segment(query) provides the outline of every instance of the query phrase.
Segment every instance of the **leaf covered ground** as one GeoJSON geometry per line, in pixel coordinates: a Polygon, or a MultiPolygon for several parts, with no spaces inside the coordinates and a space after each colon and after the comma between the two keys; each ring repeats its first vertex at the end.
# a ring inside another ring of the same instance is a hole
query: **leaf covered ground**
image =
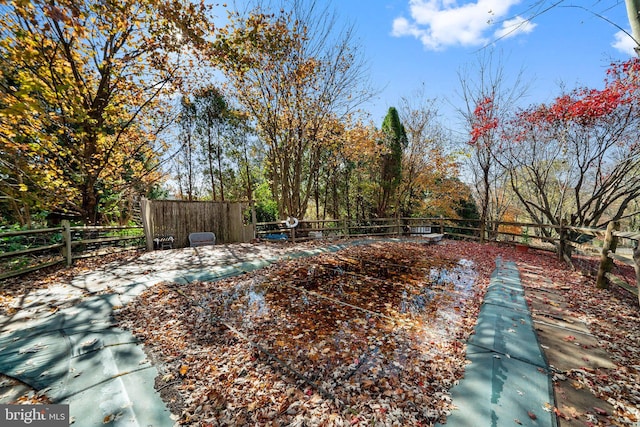
{"type": "MultiPolygon", "coordinates": [[[[484,293],[497,257],[517,262],[535,318],[560,317],[586,323],[592,343],[569,331],[560,336],[559,352],[567,354],[580,350],[575,365],[553,373],[557,400],[555,409],[560,426],[587,425],[634,426],[640,414],[640,317],[637,298],[614,286],[609,290],[595,289],[593,278],[569,269],[549,252],[533,251],[523,254],[506,245],[446,241],[441,244],[391,243],[352,247],[336,253],[283,262],[266,269],[225,281],[184,285],[159,284],[116,313],[121,325],[132,330],[145,344],[146,351],[161,372],[155,385],[182,425],[429,425],[444,420],[453,407],[448,391],[463,375],[465,364],[465,342],[475,324],[484,293]],[[593,367],[588,351],[605,352],[612,363],[607,367],[593,367]],[[572,401],[567,390],[588,392],[596,402],[572,401]]],[[[11,300],[25,295],[34,286],[40,288],[91,269],[91,261],[70,269],[8,282],[1,297],[11,300]]],[[[548,349],[551,344],[542,333],[539,344],[548,349]]]]}
{"type": "MultiPolygon", "coordinates": [[[[119,314],[122,324],[139,335],[162,369],[157,385],[184,425],[430,425],[444,420],[453,407],[448,390],[464,375],[466,340],[474,326],[496,257],[518,261],[519,266],[534,265],[570,302],[570,310],[586,322],[616,361],[616,368],[603,373],[576,369],[553,378],[559,382],[575,376],[572,386],[589,388],[593,394],[613,403],[612,409],[582,408],[569,415],[556,408],[560,420],[584,421],[584,425],[632,425],[638,403],[638,349],[640,342],[638,310],[633,298],[615,291],[595,289],[590,279],[558,262],[553,254],[535,251],[521,255],[508,246],[448,241],[436,246],[413,243],[382,243],[346,249],[337,253],[284,262],[252,274],[221,282],[180,285],[163,284],[144,294],[119,314]]],[[[534,280],[524,280],[525,286],[537,286],[534,280]]]]}
{"type": "Polygon", "coordinates": [[[443,419],[451,409],[449,389],[462,375],[465,363],[465,342],[473,327],[494,261],[465,244],[449,242],[443,246],[408,243],[381,243],[351,248],[335,253],[283,262],[258,272],[224,281],[183,285],[160,284],[120,312],[121,324],[140,336],[161,367],[161,377],[157,384],[184,425],[368,425],[375,423],[394,425],[429,425],[443,419]]]}

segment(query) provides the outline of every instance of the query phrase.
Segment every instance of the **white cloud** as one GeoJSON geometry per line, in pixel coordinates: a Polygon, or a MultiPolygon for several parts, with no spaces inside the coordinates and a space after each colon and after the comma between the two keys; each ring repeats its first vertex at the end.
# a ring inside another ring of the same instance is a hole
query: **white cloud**
{"type": "MultiPolygon", "coordinates": [[[[409,0],[409,5],[411,18],[399,17],[394,20],[392,34],[397,37],[411,36],[420,40],[427,49],[440,50],[450,46],[476,46],[485,44],[490,41],[488,37],[493,26],[508,17],[509,10],[522,0],[479,0],[459,5],[459,1],[453,0],[409,0]]],[[[514,18],[504,22],[501,28],[494,32],[504,34],[509,31],[508,26],[520,25],[519,29],[514,31],[509,35],[514,35],[532,31],[535,25],[528,23],[521,18],[514,18]]]]}
{"type": "Polygon", "coordinates": [[[612,44],[612,48],[613,47],[623,53],[625,53],[631,56],[637,56],[634,49],[637,45],[635,41],[627,34],[622,31],[618,31],[614,36],[615,40],[612,44]]]}
{"type": "Polygon", "coordinates": [[[534,30],[537,25],[519,16],[515,17],[515,18],[504,21],[500,29],[496,30],[494,34],[495,38],[508,38],[516,36],[520,34],[526,34],[530,33],[534,30]]]}

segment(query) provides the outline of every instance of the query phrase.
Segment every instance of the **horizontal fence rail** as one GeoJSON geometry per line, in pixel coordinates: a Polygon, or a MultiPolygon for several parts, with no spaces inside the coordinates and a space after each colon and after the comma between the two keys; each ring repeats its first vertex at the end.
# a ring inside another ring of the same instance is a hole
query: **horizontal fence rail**
{"type": "Polygon", "coordinates": [[[145,237],[142,226],[70,226],[69,221],[63,221],[63,227],[8,232],[0,233],[0,280],[20,275],[62,263],[70,266],[75,259],[100,256],[126,250],[141,249],[145,248],[145,237]]]}
{"type": "Polygon", "coordinates": [[[363,221],[351,220],[300,220],[294,228],[290,221],[261,222],[256,224],[256,238],[276,241],[283,240],[300,241],[305,240],[327,238],[341,238],[371,236],[397,236],[418,235],[434,233],[444,233],[446,219],[442,218],[383,218],[363,221]]]}
{"type": "MultiPolygon", "coordinates": [[[[247,241],[246,230],[254,231],[253,237],[263,240],[296,242],[317,239],[332,239],[373,236],[406,237],[426,237],[436,234],[452,239],[487,240],[533,249],[552,251],[570,264],[580,260],[572,260],[572,253],[599,258],[600,266],[597,273],[597,285],[606,288],[606,281],[615,283],[637,294],[640,287],[640,250],[638,246],[640,233],[616,229],[614,222],[606,229],[520,222],[503,222],[489,221],[484,228],[479,220],[447,218],[405,218],[401,217],[361,220],[335,219],[313,220],[294,220],[253,223],[251,227],[242,226],[241,241],[247,241]],[[614,261],[634,267],[636,274],[636,286],[631,286],[610,272],[614,261]]],[[[155,247],[152,239],[157,237],[141,226],[72,227],[64,220],[62,227],[0,233],[0,280],[60,263],[72,264],[73,260],[133,249],[144,249],[151,250],[155,247]]],[[[237,223],[241,224],[246,215],[239,204],[235,207],[233,218],[238,217],[237,223]]],[[[226,237],[224,230],[218,233],[226,237]]]]}

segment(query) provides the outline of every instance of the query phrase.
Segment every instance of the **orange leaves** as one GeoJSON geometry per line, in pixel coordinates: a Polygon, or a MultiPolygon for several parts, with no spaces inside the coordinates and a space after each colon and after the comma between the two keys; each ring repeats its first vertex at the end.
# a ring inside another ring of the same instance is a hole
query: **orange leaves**
{"type": "Polygon", "coordinates": [[[145,346],[168,367],[164,390],[174,389],[183,399],[181,423],[235,424],[242,418],[247,424],[292,424],[295,419],[346,425],[356,418],[362,423],[431,424],[451,409],[451,402],[446,390],[461,374],[465,361],[458,340],[471,332],[471,324],[463,321],[465,313],[476,313],[480,298],[469,298],[447,279],[461,275],[455,259],[470,248],[455,244],[443,253],[436,247],[413,244],[375,244],[311,258],[289,261],[255,273],[224,281],[173,286],[161,285],[146,292],[119,314],[134,331],[145,336],[145,346]],[[438,310],[421,301],[427,297],[439,300],[439,309],[453,312],[437,323],[438,310]],[[325,398],[325,394],[314,387],[318,384],[336,396],[340,402],[325,398]],[[452,270],[437,277],[431,268],[452,270]],[[309,382],[291,374],[293,370],[300,372],[309,382]],[[415,408],[430,408],[426,412],[415,408]]]}
{"type": "Polygon", "coordinates": [[[368,125],[361,122],[357,122],[347,126],[342,134],[342,143],[337,151],[347,160],[354,161],[373,159],[380,150],[380,146],[375,142],[381,138],[381,133],[377,130],[373,124],[369,123],[368,125]]]}
{"type": "MultiPolygon", "coordinates": [[[[186,46],[188,36],[200,34],[196,27],[207,27],[205,10],[184,2],[160,2],[142,1],[130,6],[112,2],[7,2],[6,16],[0,25],[5,36],[0,46],[2,56],[10,68],[1,70],[4,77],[12,81],[12,94],[0,93],[0,124],[1,144],[12,146],[11,153],[27,162],[11,175],[21,175],[38,184],[30,191],[48,211],[83,211],[87,218],[96,219],[98,206],[106,200],[105,193],[117,194],[125,188],[145,191],[160,178],[155,171],[161,154],[154,143],[166,109],[161,104],[172,96],[181,77],[177,61],[168,52],[175,48],[175,38],[169,34],[181,28],[181,46],[186,46]]],[[[22,196],[24,203],[32,203],[22,196]]]]}
{"type": "Polygon", "coordinates": [[[350,127],[348,120],[343,119],[345,113],[369,97],[362,85],[360,64],[348,37],[336,40],[329,26],[323,25],[314,14],[326,12],[319,10],[313,13],[300,13],[303,8],[294,7],[290,10],[275,10],[272,15],[263,9],[256,9],[245,15],[230,14],[229,25],[219,31],[210,60],[222,69],[242,107],[250,113],[261,141],[267,148],[267,173],[271,178],[275,197],[279,200],[281,213],[300,217],[306,212],[314,177],[322,175],[322,168],[333,171],[335,166],[324,162],[343,162],[371,141],[356,145],[350,153],[349,141],[344,140],[345,129],[350,127]]]}

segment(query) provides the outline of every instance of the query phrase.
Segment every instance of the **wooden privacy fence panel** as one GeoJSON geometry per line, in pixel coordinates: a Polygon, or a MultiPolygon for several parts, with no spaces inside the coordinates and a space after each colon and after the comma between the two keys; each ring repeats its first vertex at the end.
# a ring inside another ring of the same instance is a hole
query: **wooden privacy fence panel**
{"type": "Polygon", "coordinates": [[[221,244],[240,242],[247,242],[254,238],[254,224],[245,224],[244,214],[251,205],[247,202],[178,201],[170,200],[150,200],[142,199],[141,204],[141,213],[147,241],[147,249],[153,250],[153,239],[160,236],[174,236],[173,248],[189,247],[188,234],[195,232],[213,232],[216,237],[216,243],[221,244]]]}

